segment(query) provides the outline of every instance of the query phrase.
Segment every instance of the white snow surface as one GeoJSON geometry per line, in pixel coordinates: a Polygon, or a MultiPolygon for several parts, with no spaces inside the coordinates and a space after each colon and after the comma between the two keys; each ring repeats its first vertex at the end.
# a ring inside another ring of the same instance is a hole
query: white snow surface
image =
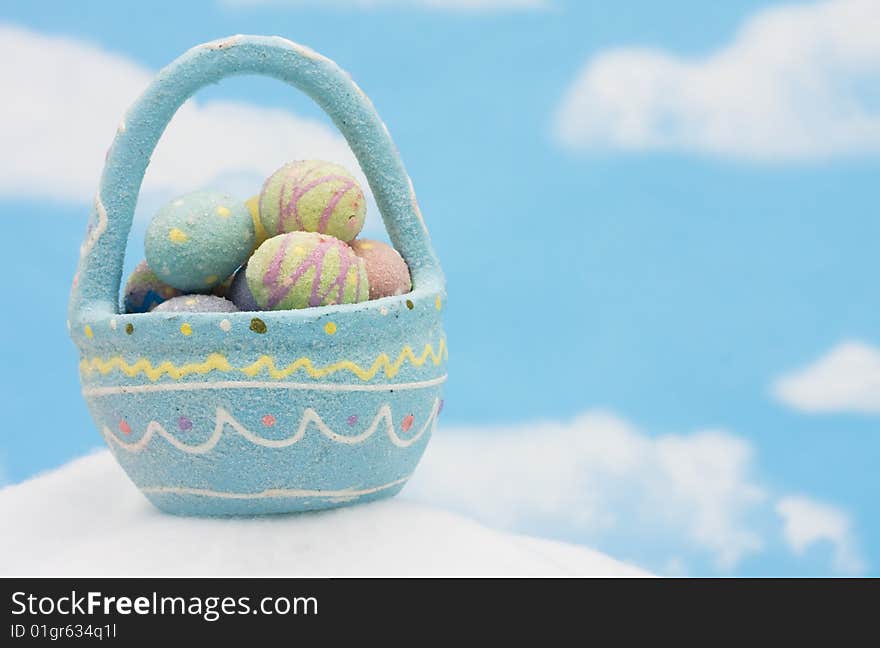
{"type": "Polygon", "coordinates": [[[181,518],[160,513],[137,491],[107,450],[74,461],[54,471],[0,490],[0,576],[280,576],[303,577],[387,576],[551,576],[630,577],[648,576],[645,572],[584,547],[496,531],[466,518],[399,497],[369,504],[313,513],[255,518],[181,518]]]}

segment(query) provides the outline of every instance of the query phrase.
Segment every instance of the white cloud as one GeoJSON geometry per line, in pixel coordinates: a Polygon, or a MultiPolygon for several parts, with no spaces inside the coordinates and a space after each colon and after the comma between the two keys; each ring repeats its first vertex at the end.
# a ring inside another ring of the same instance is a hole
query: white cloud
{"type": "MultiPolygon", "coordinates": [[[[32,32],[15,26],[0,24],[0,85],[8,90],[0,108],[0,146],[9,153],[0,159],[0,195],[87,203],[96,190],[106,151],[127,108],[151,80],[154,73],[126,57],[111,53],[84,41],[32,32]]],[[[241,102],[190,100],[177,114],[157,147],[145,179],[142,201],[155,207],[174,195],[209,186],[225,187],[244,199],[257,192],[266,176],[286,161],[303,158],[320,158],[336,161],[356,173],[367,191],[366,182],[351,151],[341,134],[322,122],[297,116],[284,110],[265,108],[241,102]]]]}
{"type": "Polygon", "coordinates": [[[490,428],[441,428],[432,440],[423,461],[404,494],[474,516],[487,524],[527,533],[551,533],[563,540],[589,543],[671,576],[702,571],[693,561],[708,558],[717,570],[728,572],[744,560],[767,549],[782,516],[786,544],[798,556],[814,542],[824,539],[834,542],[833,569],[854,573],[864,570],[846,514],[797,495],[780,498],[766,488],[756,474],[753,446],[746,440],[722,430],[705,430],[686,435],[649,435],[615,415],[591,411],[568,423],[539,423],[490,428]]]}
{"type": "Polygon", "coordinates": [[[491,524],[526,531],[555,527],[563,538],[595,541],[621,533],[633,538],[651,537],[651,543],[668,544],[672,553],[664,559],[683,571],[678,552],[693,549],[709,556],[720,569],[730,569],[746,556],[760,551],[764,544],[760,531],[751,519],[768,497],[753,475],[752,447],[744,440],[722,431],[706,431],[686,436],[668,435],[651,438],[615,416],[590,412],[568,424],[546,423],[499,429],[441,429],[434,439],[407,493],[463,511],[491,524]]]}
{"type": "Polygon", "coordinates": [[[851,412],[875,414],[880,413],[880,350],[860,342],[854,341],[841,343],[810,365],[779,378],[771,389],[778,400],[796,409],[812,413],[827,412],[851,412]]]}
{"type": "Polygon", "coordinates": [[[863,572],[865,565],[854,540],[848,515],[836,507],[801,496],[789,496],[781,499],[776,506],[776,511],[782,519],[784,526],[783,531],[786,542],[797,555],[804,555],[814,544],[828,542],[833,546],[833,565],[836,571],[848,574],[858,574],[863,572]]]}
{"type": "Polygon", "coordinates": [[[465,12],[480,12],[536,9],[545,8],[550,5],[550,0],[220,0],[222,5],[235,6],[273,6],[337,8],[364,10],[387,8],[419,8],[465,12]]]}
{"type": "Polygon", "coordinates": [[[644,48],[619,49],[601,53],[588,62],[568,91],[557,115],[556,134],[561,143],[573,148],[614,148],[626,150],[668,150],[767,160],[811,159],[841,154],[880,152],[880,103],[877,92],[880,76],[880,3],[875,0],[834,0],[820,3],[773,7],[759,11],[747,20],[730,43],[702,58],[686,59],[664,51],[644,48]]]}

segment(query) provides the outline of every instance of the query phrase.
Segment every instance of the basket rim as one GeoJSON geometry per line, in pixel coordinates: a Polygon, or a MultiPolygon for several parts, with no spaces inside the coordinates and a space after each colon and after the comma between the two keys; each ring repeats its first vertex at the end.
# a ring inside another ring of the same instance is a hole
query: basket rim
{"type": "Polygon", "coordinates": [[[278,321],[295,321],[312,322],[331,315],[344,315],[374,310],[378,312],[386,308],[405,305],[407,301],[420,302],[427,298],[439,297],[444,300],[446,296],[445,286],[423,286],[402,294],[366,300],[362,302],[292,309],[219,312],[161,312],[127,313],[118,308],[114,311],[106,312],[95,309],[85,311],[75,323],[85,324],[104,322],[114,318],[129,318],[142,322],[150,320],[165,320],[186,317],[196,317],[208,319],[248,319],[258,315],[262,319],[278,321]]]}
{"type": "Polygon", "coordinates": [[[242,340],[275,339],[278,332],[298,330],[297,338],[288,340],[287,345],[299,346],[323,339],[331,339],[340,344],[350,344],[360,340],[397,339],[409,333],[418,336],[437,326],[442,326],[442,311],[446,305],[446,290],[441,286],[421,286],[408,293],[358,303],[272,311],[123,313],[92,309],[82,312],[74,321],[68,320],[68,333],[80,351],[103,346],[127,347],[148,342],[173,347],[183,344],[197,350],[206,332],[210,331],[209,344],[217,345],[235,339],[242,340]],[[191,327],[190,332],[181,335],[183,325],[191,327]],[[199,336],[190,336],[193,330],[199,330],[199,336]],[[325,328],[333,323],[332,333],[325,328]],[[392,322],[394,331],[386,330],[392,322]]]}

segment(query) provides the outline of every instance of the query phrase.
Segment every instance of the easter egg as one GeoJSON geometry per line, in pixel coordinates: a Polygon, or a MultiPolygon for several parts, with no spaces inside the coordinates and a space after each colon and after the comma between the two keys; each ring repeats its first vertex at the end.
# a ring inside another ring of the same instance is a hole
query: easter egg
{"type": "Polygon", "coordinates": [[[213,295],[194,294],[175,297],[164,302],[155,308],[153,312],[235,312],[238,310],[232,302],[224,298],[213,295]]]}
{"type": "Polygon", "coordinates": [[[260,310],[247,283],[246,276],[246,265],[236,272],[231,285],[226,295],[229,300],[231,300],[240,311],[253,311],[260,310]]]}
{"type": "Polygon", "coordinates": [[[370,299],[399,295],[410,292],[412,288],[411,278],[408,266],[396,249],[385,243],[378,241],[364,239],[354,240],[350,244],[356,255],[364,261],[369,284],[369,293],[370,299]]]}
{"type": "Polygon", "coordinates": [[[245,205],[228,194],[201,191],[185,195],[167,204],[157,213],[148,226],[145,241],[145,253],[148,264],[162,281],[185,292],[207,292],[227,279],[247,258],[253,247],[254,231],[253,221],[245,205]]]}
{"type": "Polygon", "coordinates": [[[248,199],[245,203],[254,225],[254,232],[253,251],[269,237],[260,219],[259,210],[259,194],[248,199]]]}
{"type": "Polygon", "coordinates": [[[128,278],[123,293],[124,309],[126,313],[143,313],[151,311],[158,305],[168,299],[178,296],[181,292],[161,281],[157,275],[151,270],[146,261],[141,261],[128,278]]]}
{"type": "Polygon", "coordinates": [[[369,295],[369,285],[364,264],[349,246],[333,237],[307,232],[293,232],[270,238],[261,245],[249,260],[245,274],[248,285],[257,305],[263,310],[283,310],[335,304],[353,303],[366,300],[369,295]]]}
{"type": "Polygon", "coordinates": [[[366,205],[364,195],[356,180],[346,169],[333,163],[317,160],[294,161],[283,166],[267,179],[261,191],[259,203],[259,217],[267,234],[271,236],[294,231],[303,231],[327,234],[343,241],[350,241],[358,235],[364,224],[366,205]]]}
{"type": "Polygon", "coordinates": [[[231,287],[235,275],[233,274],[228,277],[222,282],[211,289],[210,294],[220,297],[228,297],[228,293],[231,287]]]}

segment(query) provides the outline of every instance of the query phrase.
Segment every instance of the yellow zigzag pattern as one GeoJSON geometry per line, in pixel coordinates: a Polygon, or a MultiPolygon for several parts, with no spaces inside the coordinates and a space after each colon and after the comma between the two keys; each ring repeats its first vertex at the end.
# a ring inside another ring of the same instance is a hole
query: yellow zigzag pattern
{"type": "Polygon", "coordinates": [[[394,361],[385,353],[380,354],[369,368],[364,368],[352,361],[344,360],[322,367],[316,367],[309,358],[302,357],[281,368],[276,367],[274,359],[265,354],[251,364],[237,369],[231,365],[225,356],[217,353],[210,354],[205,361],[178,366],[169,361],[165,361],[155,366],[144,357],[131,364],[119,355],[106,360],[98,357],[81,360],[80,370],[85,376],[95,372],[105,375],[115,369],[132,378],[142,373],[154,382],[166,375],[175,380],[194,374],[204,374],[214,371],[239,371],[250,377],[258,376],[265,368],[272,379],[284,379],[303,368],[311,378],[322,378],[343,370],[349,371],[363,381],[369,381],[381,370],[389,380],[397,374],[404,363],[408,361],[415,367],[422,367],[429,359],[438,367],[444,359],[448,359],[448,351],[445,338],[441,338],[436,352],[430,343],[426,344],[421,355],[416,356],[411,347],[407,344],[394,361]]]}

